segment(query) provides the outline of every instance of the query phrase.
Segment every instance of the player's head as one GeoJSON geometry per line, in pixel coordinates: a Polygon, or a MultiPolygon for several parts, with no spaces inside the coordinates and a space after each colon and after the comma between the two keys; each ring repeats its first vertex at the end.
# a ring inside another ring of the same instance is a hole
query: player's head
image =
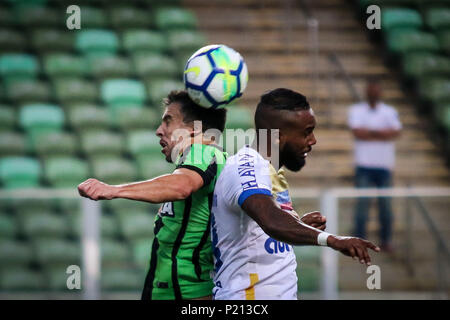
{"type": "Polygon", "coordinates": [[[255,112],[255,125],[257,130],[262,129],[279,129],[279,164],[284,166],[292,171],[299,171],[305,164],[306,153],[310,152],[316,141],[313,131],[316,124],[314,114],[305,96],[301,94],[291,90],[283,88],[278,88],[263,94],[255,112]]]}
{"type": "Polygon", "coordinates": [[[381,85],[378,79],[374,78],[372,78],[368,80],[366,88],[366,94],[367,100],[371,106],[373,106],[380,100],[382,91],[381,89],[381,85]]]}
{"type": "Polygon", "coordinates": [[[160,139],[160,143],[163,148],[162,151],[166,157],[167,161],[172,162],[176,159],[172,159],[172,152],[180,141],[178,135],[180,131],[184,131],[192,138],[196,133],[194,129],[194,121],[200,121],[202,126],[202,133],[209,129],[215,129],[221,132],[224,130],[226,118],[226,109],[209,109],[201,107],[191,100],[186,91],[172,91],[163,101],[165,109],[162,117],[162,121],[156,132],[157,135],[160,139]]]}

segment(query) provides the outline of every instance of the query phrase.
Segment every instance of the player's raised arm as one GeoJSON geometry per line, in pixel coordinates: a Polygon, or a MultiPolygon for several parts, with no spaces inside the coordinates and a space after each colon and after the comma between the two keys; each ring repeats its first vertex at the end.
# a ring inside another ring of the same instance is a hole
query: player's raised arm
{"type": "Polygon", "coordinates": [[[150,180],[120,185],[109,185],[95,179],[89,179],[79,185],[78,190],[80,195],[95,200],[108,200],[118,198],[122,198],[143,201],[153,203],[160,203],[181,200],[188,198],[194,192],[200,189],[203,185],[203,179],[196,171],[181,168],[176,170],[171,174],[160,176],[150,180]]]}
{"type": "Polygon", "coordinates": [[[351,237],[343,237],[332,235],[307,225],[300,220],[285,212],[278,207],[271,196],[262,194],[255,194],[248,197],[242,204],[242,209],[270,236],[278,240],[295,245],[321,245],[328,246],[346,255],[356,258],[362,263],[370,265],[371,261],[368,251],[369,248],[375,251],[381,250],[370,242],[359,238],[351,237]]]}

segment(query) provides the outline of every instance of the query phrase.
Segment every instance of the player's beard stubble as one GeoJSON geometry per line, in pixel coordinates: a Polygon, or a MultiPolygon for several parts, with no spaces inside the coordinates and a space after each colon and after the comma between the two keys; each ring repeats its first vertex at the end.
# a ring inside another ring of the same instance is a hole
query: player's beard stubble
{"type": "Polygon", "coordinates": [[[294,147],[293,147],[289,144],[285,144],[284,148],[280,151],[280,164],[285,166],[288,170],[295,172],[297,172],[301,170],[301,169],[306,163],[304,155],[304,152],[297,152],[294,147]]]}

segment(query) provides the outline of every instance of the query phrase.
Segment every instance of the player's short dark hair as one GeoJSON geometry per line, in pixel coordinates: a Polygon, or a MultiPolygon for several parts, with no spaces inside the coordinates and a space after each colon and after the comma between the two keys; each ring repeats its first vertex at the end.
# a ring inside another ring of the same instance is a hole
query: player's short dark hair
{"type": "Polygon", "coordinates": [[[179,103],[181,107],[181,111],[183,115],[183,122],[187,124],[196,121],[202,121],[202,131],[204,132],[209,129],[219,129],[222,133],[225,127],[226,117],[227,110],[223,108],[221,109],[205,108],[200,106],[193,101],[185,90],[175,90],[170,92],[168,96],[163,101],[164,106],[167,106],[172,103],[179,103]]]}
{"type": "Polygon", "coordinates": [[[255,122],[256,128],[261,128],[264,117],[264,114],[267,109],[296,111],[299,110],[310,110],[310,105],[305,96],[299,93],[289,89],[283,88],[278,88],[265,93],[262,95],[260,101],[257,106],[255,114],[255,122]]]}

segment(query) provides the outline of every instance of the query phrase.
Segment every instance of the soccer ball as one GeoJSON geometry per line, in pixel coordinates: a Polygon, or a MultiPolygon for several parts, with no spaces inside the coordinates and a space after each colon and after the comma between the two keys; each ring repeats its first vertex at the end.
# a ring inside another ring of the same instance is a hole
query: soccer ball
{"type": "Polygon", "coordinates": [[[248,81],[248,71],[245,62],[240,54],[231,48],[224,45],[210,45],[202,48],[195,52],[187,61],[184,72],[184,82],[186,90],[193,101],[202,106],[208,108],[215,108],[222,107],[237,98],[241,96],[245,89],[248,81]]]}

